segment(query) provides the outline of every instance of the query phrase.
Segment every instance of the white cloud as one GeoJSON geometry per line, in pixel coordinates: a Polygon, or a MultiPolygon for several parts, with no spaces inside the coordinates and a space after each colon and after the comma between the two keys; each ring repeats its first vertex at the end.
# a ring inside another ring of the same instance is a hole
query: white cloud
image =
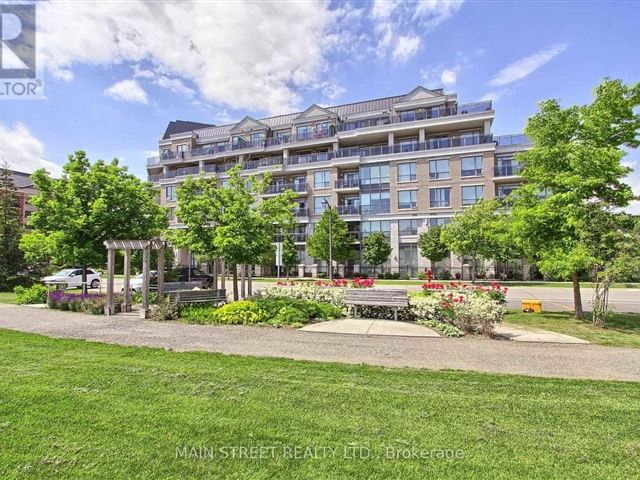
{"type": "Polygon", "coordinates": [[[147,94],[140,86],[136,80],[124,80],[114,84],[105,90],[105,94],[112,97],[117,100],[147,104],[148,100],[147,94]]]}
{"type": "Polygon", "coordinates": [[[457,63],[446,67],[442,64],[432,65],[426,67],[420,70],[420,73],[424,81],[428,88],[453,87],[456,85],[460,72],[465,69],[472,68],[473,64],[463,52],[458,52],[456,56],[457,58],[457,63]]]}
{"type": "Polygon", "coordinates": [[[392,54],[393,58],[399,61],[405,61],[412,57],[419,50],[421,42],[420,37],[414,35],[409,36],[401,36],[397,38],[392,54]]]}
{"type": "Polygon", "coordinates": [[[7,161],[12,169],[27,173],[31,173],[37,169],[44,168],[55,177],[61,176],[62,169],[59,165],[45,159],[45,149],[43,143],[31,133],[23,123],[17,122],[11,127],[0,122],[0,163],[7,161]]]}
{"type": "Polygon", "coordinates": [[[463,0],[421,0],[412,2],[397,0],[375,0],[371,8],[370,15],[373,25],[375,52],[378,57],[383,58],[389,56],[395,60],[401,62],[406,61],[417,53],[422,46],[421,35],[430,32],[457,12],[463,4],[463,0]]]}
{"type": "Polygon", "coordinates": [[[506,87],[505,89],[501,89],[494,91],[489,92],[481,97],[479,101],[487,101],[489,100],[496,101],[500,99],[506,95],[509,91],[506,87]]]}
{"type": "Polygon", "coordinates": [[[442,71],[441,76],[441,80],[442,84],[446,87],[455,85],[455,84],[457,80],[457,71],[454,69],[446,69],[442,71]]]}
{"type": "Polygon", "coordinates": [[[170,88],[186,93],[185,89],[177,84],[176,78],[189,88],[192,83],[206,101],[225,105],[235,109],[246,108],[274,113],[299,108],[300,98],[298,91],[328,80],[325,38],[335,26],[335,19],[328,2],[317,0],[306,2],[147,2],[139,0],[123,2],[44,2],[39,6],[39,52],[41,64],[58,76],[80,63],[99,65],[126,63],[150,65],[140,72],[138,78],[153,79],[148,72],[168,77],[163,82],[170,88]],[[83,38],[82,42],[70,41],[70,31],[75,38],[83,38]]]}
{"type": "Polygon", "coordinates": [[[568,48],[568,44],[564,43],[560,43],[555,45],[548,49],[537,52],[519,60],[511,64],[499,71],[493,79],[489,81],[489,86],[498,87],[506,85],[526,77],[558,55],[568,48]]]}

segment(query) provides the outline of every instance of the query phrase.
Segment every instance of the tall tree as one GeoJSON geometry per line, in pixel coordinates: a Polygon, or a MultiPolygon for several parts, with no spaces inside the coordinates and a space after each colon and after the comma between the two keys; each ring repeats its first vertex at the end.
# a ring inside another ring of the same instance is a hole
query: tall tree
{"type": "Polygon", "coordinates": [[[159,235],[167,225],[166,212],[155,202],[155,195],[150,184],[131,174],[115,159],[109,163],[99,160],[91,164],[84,151],[80,150],[69,156],[60,179],[53,179],[45,170],[39,170],[33,174],[33,180],[38,192],[31,200],[38,210],[29,218],[33,230],[26,234],[22,244],[27,254],[42,254],[42,249],[37,248],[38,252],[31,252],[30,248],[36,248],[36,240],[44,235],[50,239],[49,247],[54,257],[70,264],[77,265],[83,269],[83,283],[86,289],[86,270],[89,265],[105,265],[106,251],[103,242],[110,239],[148,239],[159,235]]]}
{"type": "Polygon", "coordinates": [[[428,259],[433,263],[444,260],[449,254],[449,248],[442,240],[441,236],[442,232],[442,227],[438,226],[429,227],[426,231],[421,232],[418,238],[418,246],[421,256],[428,259]]]}
{"type": "Polygon", "coordinates": [[[372,232],[363,240],[363,258],[367,264],[374,266],[374,274],[377,266],[381,265],[387,261],[391,255],[392,249],[383,232],[372,232]]]}
{"type": "Polygon", "coordinates": [[[459,256],[468,256],[472,258],[471,279],[475,283],[477,261],[481,258],[493,258],[497,252],[502,248],[496,235],[497,211],[501,205],[495,200],[486,201],[482,200],[453,217],[451,223],[443,227],[441,234],[442,241],[450,251],[459,256]]]}
{"type": "Polygon", "coordinates": [[[640,115],[634,112],[640,104],[640,84],[624,85],[622,81],[605,79],[595,90],[595,98],[591,104],[562,108],[557,100],[547,100],[539,103],[539,112],[529,119],[525,131],[536,147],[516,156],[522,162],[525,185],[519,189],[513,208],[514,225],[520,244],[525,252],[544,274],[570,278],[573,285],[574,306],[576,318],[581,319],[583,315],[579,276],[591,270],[595,258],[584,239],[584,228],[589,228],[594,210],[610,212],[618,208],[627,206],[634,197],[631,187],[622,181],[631,170],[620,163],[626,153],[624,148],[637,148],[639,144],[640,115]]]}
{"type": "Polygon", "coordinates": [[[352,253],[353,243],[352,237],[349,234],[347,224],[338,214],[335,208],[327,208],[323,212],[319,220],[316,224],[313,233],[308,237],[307,244],[308,252],[310,256],[329,262],[330,256],[332,261],[343,262],[350,258],[352,253]],[[329,246],[329,238],[331,238],[331,253],[329,246]]]}
{"type": "Polygon", "coordinates": [[[10,172],[8,163],[5,161],[0,168],[0,285],[0,291],[6,290],[15,286],[19,274],[24,268],[24,260],[22,252],[19,247],[20,240],[22,233],[22,227],[19,219],[18,196],[17,191],[10,172]]]}
{"type": "Polygon", "coordinates": [[[188,228],[177,234],[181,245],[209,258],[216,256],[223,257],[228,265],[232,266],[233,278],[233,300],[239,300],[237,273],[238,266],[253,265],[259,259],[272,252],[274,236],[278,228],[289,229],[293,221],[293,199],[296,193],[288,191],[261,201],[261,195],[266,189],[270,180],[269,173],[261,178],[241,176],[240,166],[228,171],[230,181],[225,185],[218,188],[215,181],[203,178],[189,179],[178,189],[178,204],[177,215],[188,228]]]}

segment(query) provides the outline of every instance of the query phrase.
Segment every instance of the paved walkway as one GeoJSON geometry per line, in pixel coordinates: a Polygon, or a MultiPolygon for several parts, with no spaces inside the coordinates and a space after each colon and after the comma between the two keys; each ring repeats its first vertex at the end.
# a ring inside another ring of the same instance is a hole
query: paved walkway
{"type": "Polygon", "coordinates": [[[399,367],[411,367],[437,369],[455,369],[555,377],[640,381],[640,349],[606,347],[594,345],[569,345],[524,343],[476,338],[437,338],[323,334],[287,329],[234,326],[208,326],[186,325],[173,322],[158,323],[127,317],[104,317],[0,304],[0,327],[58,337],[75,338],[124,345],[159,347],[180,351],[199,350],[232,354],[261,356],[399,367]]]}
{"type": "Polygon", "coordinates": [[[398,321],[366,319],[342,319],[330,321],[313,323],[301,328],[301,331],[325,333],[351,334],[362,335],[387,336],[424,337],[433,337],[440,338],[439,334],[433,330],[421,325],[398,321]]]}
{"type": "Polygon", "coordinates": [[[540,329],[533,329],[516,327],[512,326],[498,325],[495,329],[495,333],[499,336],[505,339],[518,342],[550,343],[571,344],[589,344],[589,341],[568,335],[540,329]]]}

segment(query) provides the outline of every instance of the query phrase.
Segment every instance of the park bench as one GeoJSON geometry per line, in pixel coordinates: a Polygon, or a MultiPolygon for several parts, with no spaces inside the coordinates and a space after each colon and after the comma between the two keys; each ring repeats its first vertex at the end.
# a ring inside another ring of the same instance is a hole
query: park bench
{"type": "Polygon", "coordinates": [[[398,321],[398,308],[408,306],[408,295],[406,290],[402,289],[355,288],[348,288],[346,291],[345,305],[354,305],[354,318],[357,318],[357,306],[381,306],[394,308],[394,320],[398,321]]]}
{"type": "MultiPolygon", "coordinates": [[[[186,290],[203,289],[204,285],[202,281],[194,281],[192,282],[165,282],[163,285],[163,290],[165,293],[186,290]]],[[[151,288],[154,290],[157,290],[157,285],[153,284],[151,288]]]]}
{"type": "Polygon", "coordinates": [[[166,292],[167,296],[172,303],[185,304],[212,304],[216,305],[227,302],[225,289],[206,289],[204,290],[177,290],[166,292]]]}

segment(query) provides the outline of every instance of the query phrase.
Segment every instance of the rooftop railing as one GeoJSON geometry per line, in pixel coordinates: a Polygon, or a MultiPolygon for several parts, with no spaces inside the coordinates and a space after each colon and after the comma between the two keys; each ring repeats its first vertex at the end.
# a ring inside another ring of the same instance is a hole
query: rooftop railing
{"type": "Polygon", "coordinates": [[[492,110],[492,105],[490,100],[484,102],[480,102],[449,107],[432,108],[427,110],[412,112],[408,112],[396,115],[381,116],[376,118],[342,123],[338,124],[337,128],[339,132],[348,131],[375,126],[410,122],[431,119],[483,112],[492,110]]]}
{"type": "Polygon", "coordinates": [[[524,134],[513,134],[509,135],[505,135],[495,136],[495,141],[498,146],[505,146],[524,145],[532,143],[528,136],[524,134]]]}

